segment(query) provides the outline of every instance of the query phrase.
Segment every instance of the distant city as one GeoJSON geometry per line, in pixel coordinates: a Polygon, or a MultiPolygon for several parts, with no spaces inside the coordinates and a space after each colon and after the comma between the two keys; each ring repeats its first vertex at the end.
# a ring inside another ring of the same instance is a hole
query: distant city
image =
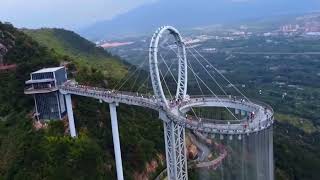
{"type": "MultiPolygon", "coordinates": [[[[211,30],[210,27],[192,29],[188,36],[185,37],[185,42],[188,44],[196,44],[210,40],[237,40],[254,36],[262,36],[266,37],[275,36],[303,36],[311,38],[316,38],[320,37],[320,14],[316,13],[317,14],[301,16],[297,17],[288,23],[284,22],[277,26],[278,27],[267,28],[263,30],[257,30],[257,28],[244,24],[237,27],[224,27],[225,29],[221,30],[222,27],[218,26],[218,28],[214,27],[211,30]]],[[[139,38],[139,41],[146,42],[148,38],[142,36],[138,37],[127,38],[122,40],[121,39],[116,41],[103,39],[96,42],[97,46],[100,46],[107,49],[118,47],[131,45],[138,42],[135,41],[139,38]]],[[[216,48],[206,48],[202,50],[209,51],[216,51],[216,48]]]]}

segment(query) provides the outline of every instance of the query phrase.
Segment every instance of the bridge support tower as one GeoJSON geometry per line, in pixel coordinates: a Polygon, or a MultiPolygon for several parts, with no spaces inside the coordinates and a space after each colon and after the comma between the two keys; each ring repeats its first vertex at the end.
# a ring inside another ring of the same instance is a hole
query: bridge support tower
{"type": "Polygon", "coordinates": [[[185,128],[168,119],[165,114],[160,112],[160,117],[164,122],[164,133],[166,152],[167,173],[168,175],[167,176],[169,180],[188,180],[187,161],[185,139],[185,128]]]}
{"type": "MultiPolygon", "coordinates": [[[[110,112],[112,129],[112,133],[114,146],[115,158],[116,165],[117,179],[119,180],[123,180],[124,178],[123,173],[122,160],[121,155],[120,140],[118,126],[117,114],[116,107],[119,105],[116,103],[109,103],[110,112]]],[[[77,136],[75,125],[73,112],[72,105],[71,95],[69,94],[65,94],[66,103],[68,119],[69,123],[70,134],[72,138],[77,136]]]]}
{"type": "Polygon", "coordinates": [[[118,125],[117,114],[116,110],[117,104],[115,103],[111,103],[109,104],[111,120],[113,139],[115,156],[116,168],[117,174],[117,178],[118,180],[122,180],[124,179],[123,175],[123,171],[121,153],[120,143],[118,125]]]}
{"type": "Polygon", "coordinates": [[[76,137],[77,135],[75,125],[73,112],[72,105],[71,95],[70,94],[66,94],[65,96],[66,102],[67,111],[69,126],[70,133],[71,137],[76,137]]]}
{"type": "Polygon", "coordinates": [[[164,131],[166,150],[167,166],[168,178],[171,180],[188,180],[187,165],[186,153],[185,140],[185,128],[171,121],[169,122],[164,122],[164,131]]]}

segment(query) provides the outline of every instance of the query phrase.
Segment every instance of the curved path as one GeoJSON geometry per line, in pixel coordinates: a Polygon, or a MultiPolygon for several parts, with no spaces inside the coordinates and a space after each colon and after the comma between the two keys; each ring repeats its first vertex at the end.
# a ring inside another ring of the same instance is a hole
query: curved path
{"type": "Polygon", "coordinates": [[[174,106],[167,107],[162,105],[163,102],[159,102],[154,96],[151,96],[135,93],[119,91],[115,91],[108,89],[79,85],[74,81],[69,81],[58,88],[62,94],[71,94],[94,98],[109,103],[122,103],[130,105],[134,105],[148,108],[156,110],[160,112],[167,117],[166,119],[171,120],[183,127],[205,133],[213,133],[229,135],[237,135],[254,133],[267,128],[273,124],[273,111],[271,107],[259,102],[254,102],[243,101],[243,99],[234,99],[225,96],[217,97],[212,97],[208,96],[204,97],[193,97],[174,106]],[[203,106],[226,107],[239,109],[251,112],[255,112],[255,116],[251,121],[241,120],[235,123],[237,124],[231,123],[227,124],[223,121],[207,119],[202,120],[201,122],[195,118],[187,118],[182,115],[192,107],[205,107],[203,106]]]}
{"type": "Polygon", "coordinates": [[[202,162],[207,160],[210,153],[210,148],[208,146],[203,143],[198,141],[196,136],[191,133],[189,133],[188,136],[189,137],[191,142],[201,151],[201,155],[199,156],[198,154],[198,158],[195,160],[197,163],[202,162]]]}
{"type": "MultiPolygon", "coordinates": [[[[206,160],[206,158],[208,158],[210,151],[209,147],[199,142],[193,134],[190,134],[188,135],[192,142],[194,144],[202,151],[201,158],[200,156],[197,160],[190,162],[189,163],[188,168],[211,168],[215,170],[215,169],[219,167],[223,161],[227,156],[227,154],[228,154],[226,149],[223,145],[216,143],[214,144],[215,148],[219,150],[219,156],[215,159],[211,161],[206,161],[204,160],[206,160]],[[193,162],[196,162],[196,164],[193,164],[193,162]],[[204,161],[204,162],[198,162],[200,161],[204,161]]],[[[166,168],[153,180],[162,180],[166,178],[167,176],[167,168],[166,168]]],[[[203,140],[207,139],[199,133],[195,133],[197,137],[202,139],[203,140]]]]}
{"type": "MultiPolygon", "coordinates": [[[[209,161],[210,160],[205,161],[205,159],[202,159],[203,162],[199,162],[193,167],[198,168],[209,168],[216,169],[220,164],[221,166],[222,161],[227,157],[228,153],[226,148],[224,145],[214,142],[214,149],[219,151],[219,156],[213,160],[209,161]]],[[[206,142],[208,140],[205,136],[198,132],[194,132],[197,137],[202,141],[206,142]]],[[[204,148],[204,150],[208,149],[210,151],[209,148],[205,145],[201,143],[197,143],[196,146],[199,144],[200,145],[202,145],[198,147],[202,149],[204,148]]],[[[208,151],[207,156],[208,158],[208,156],[210,152],[209,153],[208,151]]]]}

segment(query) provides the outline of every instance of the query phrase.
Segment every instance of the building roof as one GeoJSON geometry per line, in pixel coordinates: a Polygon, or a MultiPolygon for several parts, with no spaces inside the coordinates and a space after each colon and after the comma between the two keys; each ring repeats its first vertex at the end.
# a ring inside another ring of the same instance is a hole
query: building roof
{"type": "Polygon", "coordinates": [[[31,74],[41,73],[54,72],[63,68],[65,68],[63,66],[61,67],[56,67],[48,68],[44,68],[40,70],[34,72],[31,74]]]}

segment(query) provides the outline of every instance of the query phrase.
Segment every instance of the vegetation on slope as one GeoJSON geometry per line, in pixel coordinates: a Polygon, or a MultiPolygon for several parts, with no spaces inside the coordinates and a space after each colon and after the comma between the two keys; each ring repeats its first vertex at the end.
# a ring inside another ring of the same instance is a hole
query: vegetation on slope
{"type": "Polygon", "coordinates": [[[113,56],[102,48],[94,46],[95,44],[83,38],[74,32],[62,29],[52,29],[45,28],[41,29],[33,30],[24,29],[23,32],[30,36],[39,43],[44,46],[49,48],[59,54],[64,56],[64,58],[69,57],[77,61],[78,66],[85,67],[89,65],[97,69],[102,70],[104,76],[113,78],[118,79],[126,75],[127,71],[119,60],[119,58],[113,56]]]}
{"type": "Polygon", "coordinates": [[[311,134],[290,125],[286,123],[282,123],[276,122],[275,126],[274,135],[275,138],[274,142],[274,146],[276,169],[276,179],[283,180],[318,180],[320,176],[320,172],[318,168],[320,164],[320,156],[319,152],[320,146],[320,132],[318,131],[311,134]]]}
{"type": "Polygon", "coordinates": [[[305,133],[310,134],[314,133],[318,131],[320,132],[320,128],[319,126],[315,126],[312,122],[312,121],[305,119],[296,117],[291,115],[281,114],[277,113],[279,114],[275,114],[275,116],[276,120],[280,122],[289,124],[295,127],[300,129],[305,132],[305,133]]]}
{"type": "MultiPolygon", "coordinates": [[[[111,86],[118,81],[115,73],[109,76],[104,71],[110,72],[115,71],[120,74],[125,73],[127,68],[107,53],[103,55],[105,59],[88,60],[73,56],[69,50],[64,53],[51,48],[44,47],[22,32],[15,29],[12,25],[0,23],[0,42],[11,48],[4,58],[7,64],[16,63],[18,68],[14,71],[0,72],[0,154],[0,179],[116,179],[112,137],[108,106],[87,98],[73,97],[75,108],[76,125],[80,136],[76,139],[69,138],[68,133],[64,131],[64,125],[62,121],[51,122],[46,129],[37,130],[33,127],[30,113],[34,105],[32,98],[23,94],[25,80],[29,79],[29,73],[40,68],[60,65],[59,61],[67,61],[71,62],[68,67],[76,73],[72,74],[81,82],[99,86],[111,86]],[[100,62],[105,65],[112,63],[109,68],[96,67],[94,62],[100,62]]],[[[162,124],[157,121],[157,114],[148,110],[121,105],[119,108],[120,134],[125,175],[125,179],[133,179],[133,174],[143,172],[146,163],[163,153],[163,144],[162,124]]],[[[90,46],[91,51],[98,51],[94,46],[90,46]]],[[[70,45],[70,49],[77,49],[76,46],[70,45]]],[[[81,44],[81,40],[73,40],[81,44]]],[[[92,56],[96,56],[94,52],[92,56]]]]}

